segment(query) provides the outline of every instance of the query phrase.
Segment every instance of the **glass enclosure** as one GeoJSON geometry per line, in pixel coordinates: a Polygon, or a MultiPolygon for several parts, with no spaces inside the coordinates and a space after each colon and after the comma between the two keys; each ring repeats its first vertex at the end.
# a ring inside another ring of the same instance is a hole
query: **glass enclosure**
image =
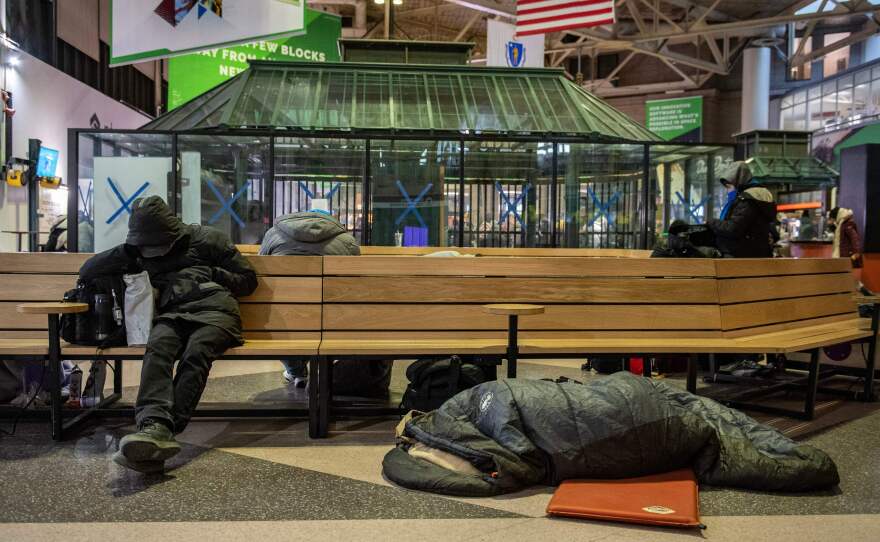
{"type": "Polygon", "coordinates": [[[235,243],[258,244],[275,219],[286,214],[318,208],[330,210],[362,244],[393,246],[543,247],[590,248],[651,248],[674,219],[696,224],[718,216],[726,196],[714,180],[715,172],[733,160],[733,146],[710,146],[584,142],[561,138],[555,142],[530,139],[475,138],[299,137],[264,133],[216,135],[204,134],[73,130],[73,141],[78,142],[77,189],[70,192],[69,210],[80,217],[76,248],[82,252],[104,250],[124,241],[130,205],[138,196],[162,195],[185,222],[207,225],[227,233],[235,243]]]}

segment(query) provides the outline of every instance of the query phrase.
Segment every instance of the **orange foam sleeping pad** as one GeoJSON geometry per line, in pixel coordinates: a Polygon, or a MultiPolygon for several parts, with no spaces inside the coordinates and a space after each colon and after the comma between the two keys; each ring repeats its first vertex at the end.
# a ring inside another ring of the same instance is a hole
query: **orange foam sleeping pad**
{"type": "Polygon", "coordinates": [[[547,514],[553,516],[602,520],[675,527],[700,527],[698,486],[693,471],[689,468],[661,474],[635,478],[612,480],[568,480],[560,484],[547,507],[547,514]]]}

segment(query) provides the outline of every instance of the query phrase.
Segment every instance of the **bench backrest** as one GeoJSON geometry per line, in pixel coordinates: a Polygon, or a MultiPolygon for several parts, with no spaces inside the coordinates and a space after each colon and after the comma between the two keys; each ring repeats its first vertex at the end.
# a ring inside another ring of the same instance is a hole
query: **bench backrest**
{"type": "MultiPolygon", "coordinates": [[[[443,251],[455,251],[465,255],[486,256],[513,256],[524,257],[528,256],[545,257],[586,257],[649,258],[652,251],[645,250],[623,249],[598,249],[580,248],[576,249],[562,248],[493,248],[471,247],[407,247],[385,246],[363,246],[359,248],[363,256],[418,256],[443,251]]],[[[260,245],[247,244],[236,246],[244,254],[259,254],[260,245]]]]}
{"type": "MultiPolygon", "coordinates": [[[[254,294],[240,301],[245,337],[253,339],[319,339],[321,318],[321,280],[322,262],[320,257],[270,257],[248,256],[259,277],[259,285],[254,294]]],[[[23,302],[58,301],[63,298],[64,292],[74,287],[79,268],[91,254],[2,253],[0,257],[0,336],[31,337],[46,337],[47,322],[45,316],[17,314],[16,305],[23,302]]]]}
{"type": "Polygon", "coordinates": [[[855,285],[850,262],[845,259],[727,259],[716,261],[719,306],[725,336],[739,336],[792,329],[853,318],[858,307],[853,298],[855,285]]]}
{"type": "Polygon", "coordinates": [[[461,258],[430,258],[406,256],[362,256],[358,257],[324,257],[324,338],[435,336],[440,337],[497,337],[506,334],[506,317],[485,315],[482,305],[492,303],[533,303],[547,306],[545,314],[520,318],[520,328],[524,336],[536,337],[609,335],[632,336],[634,331],[643,336],[721,336],[721,320],[714,277],[716,264],[711,260],[502,257],[461,258]]]}

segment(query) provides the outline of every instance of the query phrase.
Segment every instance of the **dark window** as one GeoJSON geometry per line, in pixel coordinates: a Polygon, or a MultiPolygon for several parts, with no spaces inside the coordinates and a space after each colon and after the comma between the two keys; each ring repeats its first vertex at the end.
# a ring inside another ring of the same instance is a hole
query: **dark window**
{"type": "Polygon", "coordinates": [[[6,7],[7,25],[11,39],[17,43],[26,52],[50,64],[53,62],[52,55],[54,28],[54,6],[51,0],[7,0],[6,7]]]}

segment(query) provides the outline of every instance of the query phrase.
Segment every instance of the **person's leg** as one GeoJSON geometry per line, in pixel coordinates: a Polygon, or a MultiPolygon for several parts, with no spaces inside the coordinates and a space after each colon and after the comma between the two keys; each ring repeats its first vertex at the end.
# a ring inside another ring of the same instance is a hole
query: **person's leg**
{"type": "Polygon", "coordinates": [[[288,384],[293,384],[297,387],[303,387],[306,385],[308,376],[308,367],[306,361],[298,360],[283,360],[282,363],[284,365],[285,369],[283,376],[285,380],[288,384]]]}
{"type": "Polygon", "coordinates": [[[174,380],[174,403],[173,416],[175,433],[182,432],[188,423],[200,399],[207,382],[208,375],[214,360],[221,356],[226,350],[237,343],[228,332],[211,325],[194,325],[189,327],[190,334],[180,360],[174,380]]]}
{"type": "Polygon", "coordinates": [[[172,431],[173,421],[173,383],[172,376],[174,363],[182,346],[179,327],[172,322],[159,321],[154,326],[149,337],[144,359],[141,376],[141,383],[135,408],[138,431],[121,438],[119,445],[119,451],[112,457],[113,461],[124,467],[144,473],[155,473],[164,470],[164,461],[180,452],[180,445],[174,440],[172,431]]]}
{"type": "Polygon", "coordinates": [[[140,429],[148,418],[166,424],[170,429],[173,424],[173,405],[174,401],[173,384],[173,367],[184,343],[175,324],[165,321],[158,321],[151,330],[144,357],[139,390],[135,408],[137,425],[140,429]]]}

